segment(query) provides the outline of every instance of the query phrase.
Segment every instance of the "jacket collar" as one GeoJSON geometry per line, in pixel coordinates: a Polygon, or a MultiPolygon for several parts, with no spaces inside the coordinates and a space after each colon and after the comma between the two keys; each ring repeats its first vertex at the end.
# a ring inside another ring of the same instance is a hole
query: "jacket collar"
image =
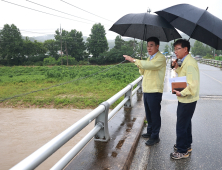
{"type": "MultiPolygon", "coordinates": [[[[160,51],[156,52],[158,53],[154,53],[156,54],[154,58],[152,60],[156,58],[157,58],[160,53],[160,51]]],[[[148,59],[150,62],[150,57],[152,56],[149,56],[148,59]]]]}
{"type": "Polygon", "coordinates": [[[191,56],[192,55],[188,54],[182,63],[181,68],[182,68],[189,59],[191,56]]]}

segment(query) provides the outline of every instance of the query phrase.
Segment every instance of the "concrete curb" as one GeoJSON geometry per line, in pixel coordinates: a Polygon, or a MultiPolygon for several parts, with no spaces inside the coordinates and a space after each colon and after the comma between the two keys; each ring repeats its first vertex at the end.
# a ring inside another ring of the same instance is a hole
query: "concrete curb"
{"type": "Polygon", "coordinates": [[[124,165],[123,170],[129,170],[134,156],[135,154],[136,149],[141,135],[142,129],[143,131],[145,116],[142,122],[141,121],[141,126],[137,134],[136,135],[133,145],[132,144],[131,149],[129,153],[126,161],[124,165]]]}

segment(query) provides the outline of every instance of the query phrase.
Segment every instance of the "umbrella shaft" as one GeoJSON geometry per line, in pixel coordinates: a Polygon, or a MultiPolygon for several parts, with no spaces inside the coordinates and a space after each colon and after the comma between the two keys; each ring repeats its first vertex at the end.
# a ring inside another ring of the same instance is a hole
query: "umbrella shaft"
{"type": "Polygon", "coordinates": [[[141,55],[140,53],[141,57],[141,61],[142,59],[142,55],[143,47],[143,43],[146,36],[146,25],[144,25],[144,31],[143,38],[141,46],[141,55]]]}

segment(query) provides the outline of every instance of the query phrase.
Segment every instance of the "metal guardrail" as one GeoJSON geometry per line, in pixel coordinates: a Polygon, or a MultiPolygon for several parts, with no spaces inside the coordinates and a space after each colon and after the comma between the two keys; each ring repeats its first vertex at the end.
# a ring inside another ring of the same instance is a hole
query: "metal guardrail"
{"type": "Polygon", "coordinates": [[[217,67],[222,68],[222,61],[218,60],[206,59],[199,58],[195,58],[198,62],[206,64],[217,67]]]}
{"type": "Polygon", "coordinates": [[[61,159],[50,169],[55,170],[63,169],[82,149],[94,136],[94,140],[103,142],[107,142],[109,139],[108,121],[113,117],[122,106],[128,107],[132,107],[132,96],[136,93],[142,93],[142,82],[143,76],[140,77],[128,85],[120,91],[106,101],[101,104],[96,108],[77,122],[64,131],[47,143],[33,153],[13,167],[12,166],[11,170],[30,170],[35,168],[55,152],[78,133],[91,122],[95,119],[95,127],[79,142],[61,159]],[[124,99],[108,114],[110,106],[119,99],[119,98],[125,95],[124,99]],[[133,91],[133,87],[137,84],[137,86],[133,91]]]}

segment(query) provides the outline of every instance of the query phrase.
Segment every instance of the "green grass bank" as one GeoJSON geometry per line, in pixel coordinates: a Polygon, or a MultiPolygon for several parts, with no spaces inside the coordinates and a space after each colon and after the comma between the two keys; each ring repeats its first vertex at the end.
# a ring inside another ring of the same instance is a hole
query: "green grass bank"
{"type": "MultiPolygon", "coordinates": [[[[86,65],[82,66],[45,66],[27,67],[21,66],[5,67],[7,66],[0,67],[0,100],[14,96],[42,89],[67,82],[67,84],[62,85],[50,88],[46,90],[36,92],[26,95],[3,101],[0,101],[0,107],[36,108],[34,107],[43,108],[94,108],[104,101],[105,101],[140,76],[137,67],[131,63],[124,63],[126,64],[121,64],[108,70],[113,65],[101,66],[86,65]],[[90,77],[84,78],[86,76],[90,77]]],[[[116,106],[122,99],[119,99],[112,107],[116,106]]]]}

